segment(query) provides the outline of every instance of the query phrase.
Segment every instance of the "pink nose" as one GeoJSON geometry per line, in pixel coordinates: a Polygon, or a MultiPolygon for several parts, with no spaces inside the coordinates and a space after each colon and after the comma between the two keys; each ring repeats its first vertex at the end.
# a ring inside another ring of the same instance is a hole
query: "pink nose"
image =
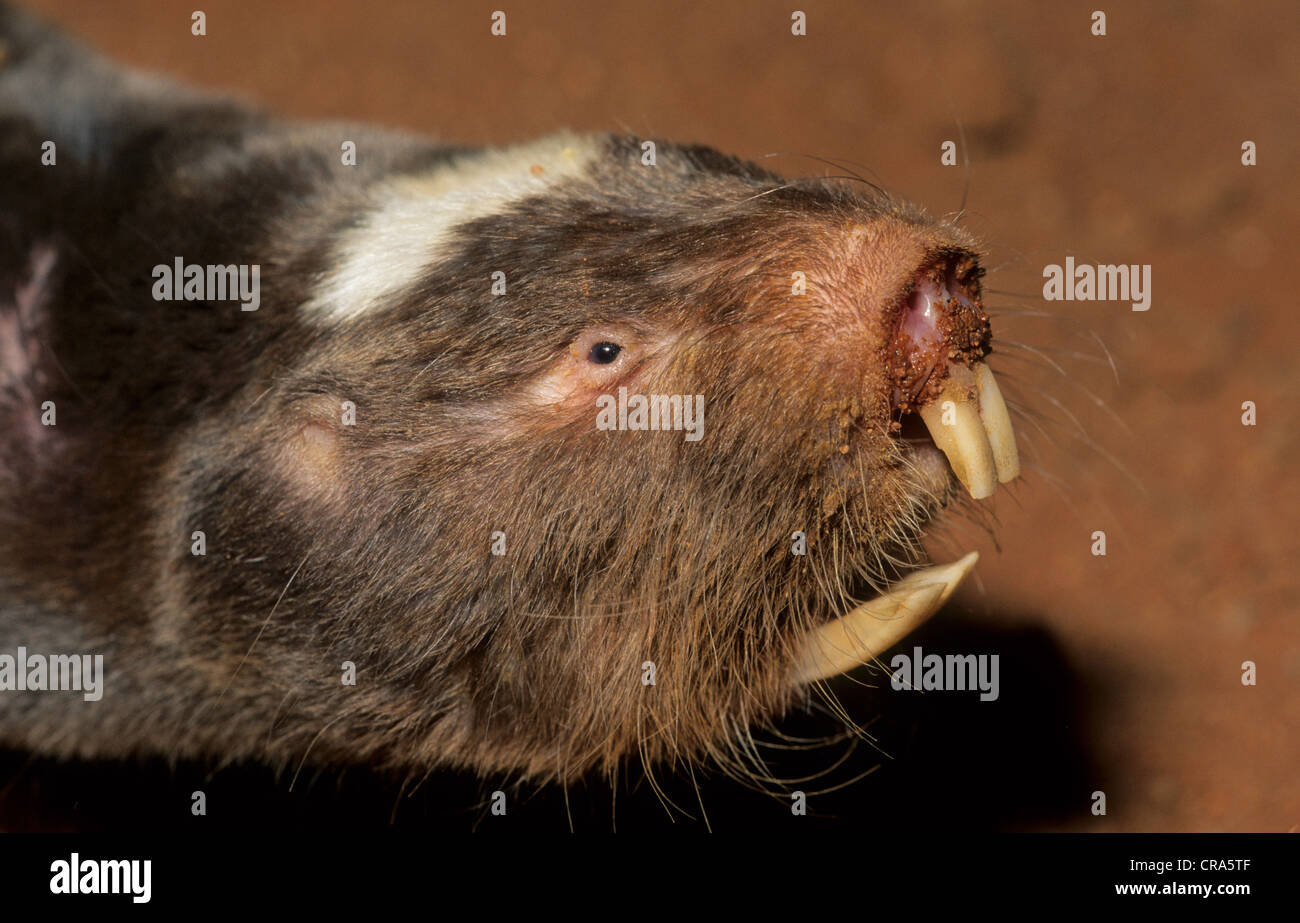
{"type": "Polygon", "coordinates": [[[933,395],[929,393],[946,376],[934,374],[953,361],[973,362],[988,352],[989,322],[981,301],[979,278],[982,272],[971,255],[949,252],[927,262],[915,274],[911,289],[901,304],[897,330],[890,347],[890,367],[893,384],[893,405],[896,410],[908,412],[926,403],[933,395]]]}

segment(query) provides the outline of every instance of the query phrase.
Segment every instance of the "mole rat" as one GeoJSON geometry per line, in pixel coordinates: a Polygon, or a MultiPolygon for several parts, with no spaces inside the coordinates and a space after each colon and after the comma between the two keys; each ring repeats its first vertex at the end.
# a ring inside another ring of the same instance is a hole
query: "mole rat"
{"type": "Polygon", "coordinates": [[[809,701],[820,682],[875,658],[941,605],[973,566],[976,555],[925,567],[919,536],[949,501],[983,500],[1020,471],[1008,412],[985,358],[992,346],[975,240],[863,181],[786,178],[708,147],[615,135],[561,133],[512,147],[475,149],[354,125],[297,123],[118,67],[26,14],[0,7],[0,28],[0,745],[66,758],[164,757],[475,771],[560,781],[634,762],[745,764],[750,731],[809,701]]]}

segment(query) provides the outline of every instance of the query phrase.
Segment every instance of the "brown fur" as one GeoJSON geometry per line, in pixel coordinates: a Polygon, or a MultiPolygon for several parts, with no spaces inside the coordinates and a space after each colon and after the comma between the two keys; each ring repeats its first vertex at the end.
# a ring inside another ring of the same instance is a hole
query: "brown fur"
{"type": "MultiPolygon", "coordinates": [[[[297,310],[330,260],[332,241],[365,208],[367,183],[451,157],[449,150],[369,133],[369,166],[350,172],[331,166],[338,133],[292,130],[227,104],[185,101],[145,106],[106,124],[98,142],[40,180],[74,195],[37,229],[34,204],[6,209],[8,289],[0,292],[0,331],[13,327],[13,298],[34,249],[51,241],[57,255],[30,367],[1,369],[0,421],[31,413],[24,386],[59,404],[59,424],[0,447],[0,647],[105,653],[105,700],[0,694],[0,738],[10,745],[80,757],[153,752],[294,764],[304,760],[410,767],[452,766],[562,780],[638,758],[652,764],[709,756],[735,768],[749,763],[747,733],[805,695],[788,681],[795,639],[915,561],[918,532],[952,489],[923,475],[892,430],[890,353],[902,299],[927,262],[974,252],[971,239],[864,185],[788,180],[706,149],[659,142],[659,167],[640,166],[638,140],[610,137],[592,174],[460,228],[456,245],[388,305],[338,327],[308,323],[297,310]],[[192,262],[263,264],[262,310],[152,301],[147,268],[179,255],[192,262]],[[594,396],[625,385],[637,392],[706,395],[706,437],[693,444],[676,432],[599,432],[594,425],[594,396]],[[611,330],[626,346],[613,370],[585,368],[572,347],[611,330]],[[486,281],[495,268],[508,273],[509,294],[493,298],[486,281]],[[564,400],[540,400],[539,381],[565,381],[564,400]],[[207,533],[207,556],[189,554],[192,531],[207,533]],[[341,402],[356,403],[357,426],[339,425],[341,402]],[[794,531],[808,533],[808,556],[789,553],[794,531]],[[342,662],[358,665],[357,686],[340,684],[342,662]],[[507,555],[489,554],[490,535],[505,532],[507,555]],[[791,294],[793,272],[806,273],[807,295],[791,294]],[[657,685],[642,685],[643,662],[656,664],[657,685]]],[[[0,111],[42,134],[41,114],[0,111]]]]}

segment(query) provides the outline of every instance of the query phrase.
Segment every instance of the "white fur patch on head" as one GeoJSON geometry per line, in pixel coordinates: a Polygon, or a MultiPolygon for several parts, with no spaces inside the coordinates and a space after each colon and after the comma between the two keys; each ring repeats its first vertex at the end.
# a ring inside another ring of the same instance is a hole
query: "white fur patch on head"
{"type": "Polygon", "coordinates": [[[0,387],[17,387],[23,390],[30,387],[35,376],[39,350],[39,336],[45,325],[44,316],[49,296],[49,281],[57,256],[54,246],[46,242],[34,246],[28,256],[28,277],[16,286],[10,299],[0,295],[0,387]]]}
{"type": "MultiPolygon", "coordinates": [[[[468,153],[425,173],[395,177],[378,184],[374,190],[375,207],[357,227],[348,230],[335,247],[335,264],[302,308],[306,317],[335,323],[360,316],[413,283],[453,237],[456,226],[503,211],[515,201],[545,193],[561,181],[583,175],[604,149],[602,137],[557,133],[523,145],[468,153]]],[[[484,267],[484,286],[492,267],[484,267]]]]}
{"type": "Polygon", "coordinates": [[[51,432],[41,424],[42,405],[46,397],[42,392],[45,382],[42,360],[42,339],[48,336],[47,314],[50,300],[52,271],[59,256],[53,244],[37,243],[29,252],[27,278],[17,284],[9,298],[0,292],[0,429],[8,440],[35,446],[51,432]]]}

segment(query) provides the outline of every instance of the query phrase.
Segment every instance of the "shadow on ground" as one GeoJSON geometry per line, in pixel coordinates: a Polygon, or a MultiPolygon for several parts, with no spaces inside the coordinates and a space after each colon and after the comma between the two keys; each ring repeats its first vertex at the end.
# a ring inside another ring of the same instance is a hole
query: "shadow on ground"
{"type": "MultiPolygon", "coordinates": [[[[919,692],[891,690],[884,674],[839,679],[833,688],[849,714],[866,724],[874,743],[845,739],[812,749],[761,748],[773,776],[792,781],[765,794],[711,769],[656,772],[657,791],[638,769],[616,791],[597,779],[568,788],[521,786],[454,773],[404,780],[364,769],[304,768],[297,776],[247,764],[213,771],[198,763],[61,763],[10,751],[0,752],[0,830],[131,830],[262,827],[335,830],[354,828],[441,829],[633,830],[706,827],[720,832],[781,826],[858,828],[876,831],[1049,829],[1087,819],[1092,791],[1105,787],[1087,747],[1090,726],[1085,679],[1075,671],[1052,636],[1038,627],[1001,628],[943,613],[899,650],[920,646],[925,653],[999,654],[999,697],[983,703],[977,691],[919,692]],[[494,817],[487,807],[496,788],[507,791],[506,815],[494,817]],[[191,815],[191,793],[201,788],[207,796],[207,816],[191,815]],[[792,814],[790,790],[807,793],[807,816],[792,814]]],[[[842,733],[842,724],[818,708],[783,719],[777,731],[788,738],[817,739],[842,733]]],[[[776,733],[756,734],[756,740],[782,743],[776,733]]],[[[1035,625],[1042,619],[1016,617],[1010,624],[1035,625]]]]}

